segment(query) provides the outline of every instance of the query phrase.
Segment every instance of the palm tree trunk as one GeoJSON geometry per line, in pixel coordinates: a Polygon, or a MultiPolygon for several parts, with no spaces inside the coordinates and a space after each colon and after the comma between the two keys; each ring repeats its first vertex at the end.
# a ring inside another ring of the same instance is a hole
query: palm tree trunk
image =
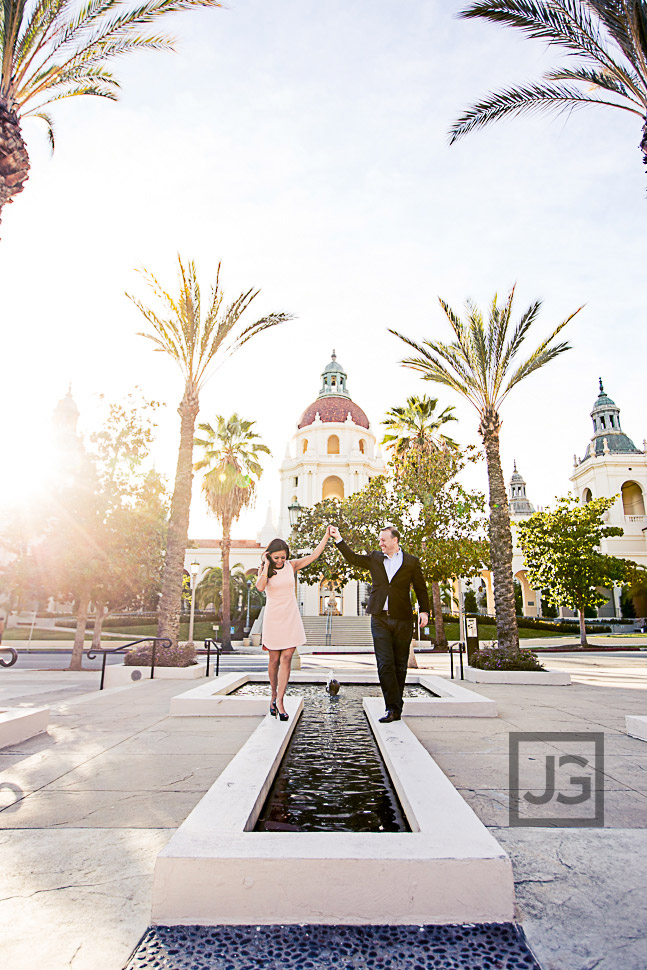
{"type": "Polygon", "coordinates": [[[494,581],[494,596],[498,644],[500,648],[515,653],[519,651],[519,642],[512,571],[512,539],[506,490],[501,465],[499,446],[500,419],[498,413],[492,409],[486,409],[482,416],[479,430],[485,446],[489,486],[490,524],[489,533],[492,569],[494,581]]]}
{"type": "Polygon", "coordinates": [[[647,116],[646,116],[642,131],[642,137],[640,145],[640,148],[643,154],[643,163],[647,168],[647,116]]]}
{"type": "Polygon", "coordinates": [[[21,192],[29,176],[30,165],[28,153],[23,139],[19,122],[17,115],[9,109],[5,102],[0,99],[0,215],[5,204],[11,202],[14,196],[21,192]]]}
{"type": "Polygon", "coordinates": [[[77,611],[77,620],[72,654],[68,670],[82,670],[82,661],[87,618],[90,599],[89,589],[83,587],[79,593],[77,611]]]}
{"type": "Polygon", "coordinates": [[[439,582],[431,582],[432,598],[432,603],[435,631],[434,636],[435,648],[441,650],[447,649],[448,645],[442,612],[442,602],[439,582]]]}
{"type": "Polygon", "coordinates": [[[223,528],[222,551],[222,640],[221,649],[228,651],[232,650],[230,629],[231,619],[231,594],[230,571],[231,526],[232,521],[230,516],[225,515],[222,520],[223,528]]]}
{"type": "Polygon", "coordinates": [[[588,643],[586,635],[586,620],[583,606],[580,606],[578,613],[579,617],[580,637],[580,644],[582,648],[588,646],[588,643]]]}
{"type": "Polygon", "coordinates": [[[176,647],[179,634],[184,563],[187,545],[193,474],[192,460],[195,423],[199,409],[198,391],[189,382],[178,410],[181,420],[180,443],[167,537],[167,542],[158,619],[158,637],[169,637],[176,647]]]}

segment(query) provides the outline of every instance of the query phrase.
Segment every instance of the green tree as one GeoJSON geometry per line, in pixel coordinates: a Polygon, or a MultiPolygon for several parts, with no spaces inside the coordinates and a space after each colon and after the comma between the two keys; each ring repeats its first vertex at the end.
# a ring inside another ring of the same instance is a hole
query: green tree
{"type": "Polygon", "coordinates": [[[271,313],[246,326],[240,321],[260,291],[251,289],[241,294],[228,305],[224,304],[224,294],[220,284],[220,263],[208,302],[203,306],[194,262],[184,264],[179,256],[179,293],[174,297],[165,290],[153,274],[144,270],[144,278],[152,290],[161,315],[134,297],[128,296],[145,317],[153,333],[140,334],[152,341],[156,350],[169,356],[180,369],[184,382],[184,393],[178,409],[180,417],[180,440],[170,515],[158,623],[158,637],[168,637],[177,645],[180,618],[183,564],[187,545],[193,474],[193,449],[195,425],[200,406],[199,395],[218,361],[224,361],[265,330],[291,319],[291,315],[284,313],[271,313]]]}
{"type": "Polygon", "coordinates": [[[424,575],[431,585],[435,625],[435,643],[438,648],[447,648],[447,641],[442,614],[441,583],[454,578],[473,574],[489,564],[489,548],[485,536],[487,521],[484,513],[485,499],[481,493],[467,490],[460,484],[459,477],[468,461],[478,460],[476,456],[461,454],[455,447],[446,447],[436,451],[411,448],[398,463],[397,491],[402,507],[401,518],[407,549],[420,559],[424,575]]]}
{"type": "Polygon", "coordinates": [[[52,118],[43,108],[60,99],[87,95],[117,100],[119,83],[107,66],[116,58],[138,50],[173,50],[173,38],[152,28],[163,18],[186,9],[221,6],[220,0],[151,0],[134,6],[126,0],[108,0],[80,5],[72,0],[4,0],[0,10],[0,209],[22,191],[29,176],[30,164],[21,124],[24,118],[35,117],[45,122],[53,151],[54,141],[52,118]]]}
{"type": "MultiPolygon", "coordinates": [[[[456,442],[441,433],[441,429],[445,424],[456,420],[453,407],[447,407],[441,412],[437,414],[438,398],[412,395],[408,397],[406,405],[391,408],[382,424],[388,429],[381,442],[392,453],[392,468],[397,478],[402,467],[401,460],[413,449],[422,453],[438,451],[449,446],[456,448],[456,442]]],[[[434,618],[435,641],[437,647],[445,647],[447,643],[444,628],[440,590],[438,583],[435,579],[432,583],[432,603],[434,618]]]]}
{"type": "Polygon", "coordinates": [[[549,600],[556,606],[562,606],[579,611],[580,644],[586,647],[585,611],[608,601],[599,589],[615,584],[626,585],[647,572],[632,561],[604,554],[599,551],[603,539],[624,534],[621,527],[604,525],[603,516],[614,505],[615,497],[594,499],[582,505],[574,495],[559,500],[555,510],[535,513],[517,524],[519,543],[526,563],[528,579],[533,588],[547,590],[549,600]]]}
{"type": "Polygon", "coordinates": [[[231,528],[243,510],[254,503],[257,483],[262,474],[260,454],[270,454],[270,449],[262,443],[254,428],[255,422],[243,419],[236,412],[228,418],[217,414],[215,429],[211,424],[203,423],[197,426],[203,437],[196,438],[194,443],[203,450],[203,457],[193,466],[197,470],[205,470],[202,489],[208,507],[222,525],[222,618],[223,622],[222,645],[223,649],[231,649],[231,636],[230,631],[231,613],[230,566],[231,528]]]}
{"type": "MultiPolygon", "coordinates": [[[[196,603],[200,609],[207,609],[211,604],[216,615],[222,612],[222,568],[217,566],[207,568],[196,588],[196,603]]],[[[256,577],[252,574],[245,574],[243,564],[237,563],[231,569],[230,581],[231,597],[232,602],[239,602],[241,595],[246,609],[247,582],[251,581],[252,585],[250,591],[250,608],[257,614],[265,601],[265,595],[256,589],[255,581],[256,577]]]]}
{"type": "Polygon", "coordinates": [[[512,543],[507,494],[501,466],[499,438],[501,425],[500,408],[507,396],[521,381],[570,348],[566,342],[554,343],[555,338],[575,314],[568,316],[522,363],[517,360],[524,340],[537,317],[541,304],[536,302],[530,306],[510,333],[514,292],[513,288],[503,306],[494,295],[486,324],[479,308],[468,300],[466,324],[441,298],[440,304],[454,332],[455,339],[451,344],[429,339],[420,344],[394,330],[390,331],[414,349],[416,356],[406,358],[401,363],[421,373],[424,379],[449,386],[471,404],[480,415],[479,433],[483,441],[488,471],[490,513],[489,536],[494,585],[497,632],[500,648],[518,653],[519,643],[512,578],[512,543]]]}
{"type": "Polygon", "coordinates": [[[453,125],[450,132],[452,143],[469,132],[505,117],[547,111],[570,113],[573,109],[585,105],[605,105],[638,115],[643,122],[641,148],[644,162],[647,166],[647,3],[643,0],[499,0],[478,0],[458,14],[465,19],[482,19],[518,29],[531,38],[537,39],[566,53],[564,61],[546,73],[539,82],[513,86],[492,94],[469,108],[453,125]]]}

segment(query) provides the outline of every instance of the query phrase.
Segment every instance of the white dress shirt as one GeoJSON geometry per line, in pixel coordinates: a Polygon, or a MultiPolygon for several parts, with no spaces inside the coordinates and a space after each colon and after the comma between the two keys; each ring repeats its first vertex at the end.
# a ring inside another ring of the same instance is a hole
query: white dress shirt
{"type": "MultiPolygon", "coordinates": [[[[384,566],[389,583],[402,565],[403,561],[403,553],[401,548],[397,548],[399,549],[391,556],[384,554],[384,566]]],[[[383,609],[388,611],[388,596],[385,601],[383,609]]]]}

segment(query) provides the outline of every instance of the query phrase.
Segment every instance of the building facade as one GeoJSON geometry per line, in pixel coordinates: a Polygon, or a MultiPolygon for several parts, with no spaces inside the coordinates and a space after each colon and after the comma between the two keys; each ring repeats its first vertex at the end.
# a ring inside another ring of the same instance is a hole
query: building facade
{"type": "MultiPolygon", "coordinates": [[[[289,506],[312,506],[326,498],[342,499],[364,487],[373,477],[384,473],[385,467],[374,432],[364,411],[351,398],[347,385],[347,375],[333,351],[330,362],[323,369],[318,397],[302,412],[280,468],[280,485],[279,534],[287,537],[291,532],[289,506]]],[[[323,615],[332,602],[333,612],[349,616],[362,615],[366,595],[365,584],[352,581],[341,590],[333,590],[325,583],[320,587],[298,584],[299,603],[303,614],[308,616],[323,615]]]]}

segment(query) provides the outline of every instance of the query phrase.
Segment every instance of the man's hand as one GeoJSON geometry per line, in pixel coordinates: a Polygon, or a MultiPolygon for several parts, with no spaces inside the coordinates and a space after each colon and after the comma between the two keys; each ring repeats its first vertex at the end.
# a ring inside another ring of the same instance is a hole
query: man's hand
{"type": "Polygon", "coordinates": [[[419,626],[422,628],[428,625],[429,619],[429,615],[422,611],[419,615],[419,626]]]}
{"type": "Polygon", "coordinates": [[[336,526],[330,525],[329,530],[330,535],[336,542],[341,538],[339,530],[336,526]]]}

